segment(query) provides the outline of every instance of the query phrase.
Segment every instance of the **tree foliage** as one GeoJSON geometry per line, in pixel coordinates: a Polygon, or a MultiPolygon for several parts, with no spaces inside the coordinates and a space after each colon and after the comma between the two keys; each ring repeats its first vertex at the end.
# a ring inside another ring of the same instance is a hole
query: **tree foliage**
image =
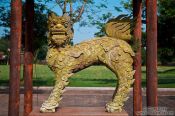
{"type": "MultiPolygon", "coordinates": [[[[58,10],[59,8],[62,10],[62,14],[61,15],[67,14],[71,17],[71,21],[72,25],[80,20],[85,8],[90,4],[93,4],[93,0],[36,0],[35,3],[34,7],[35,11],[34,18],[34,40],[33,47],[35,52],[40,54],[37,57],[43,60],[45,53],[41,53],[44,51],[46,52],[47,51],[46,48],[48,48],[44,45],[47,45],[47,32],[48,30],[47,25],[48,15],[51,10],[49,9],[47,3],[48,5],[51,1],[52,2],[58,6],[58,10]]],[[[0,27],[4,29],[4,37],[2,38],[6,38],[9,39],[10,31],[10,1],[8,2],[4,2],[1,4],[0,5],[0,11],[1,9],[0,16],[0,27]],[[7,5],[8,7],[5,6],[7,5]]],[[[25,2],[23,2],[22,28],[22,50],[24,47],[25,29],[25,2]]],[[[71,44],[73,44],[72,42],[71,44]]]]}
{"type": "Polygon", "coordinates": [[[41,4],[35,4],[35,8],[34,23],[34,38],[35,36],[34,41],[34,49],[37,50],[37,49],[42,47],[43,45],[47,45],[47,33],[48,29],[47,26],[48,14],[50,11],[48,8],[41,4]]]}
{"type": "Polygon", "coordinates": [[[175,6],[175,1],[171,0],[159,0],[158,13],[158,42],[159,54],[159,58],[162,63],[163,64],[167,64],[167,62],[171,62],[175,56],[175,6]]]}
{"type": "Polygon", "coordinates": [[[4,52],[2,53],[7,54],[8,53],[7,49],[8,51],[9,45],[9,39],[7,39],[3,37],[1,38],[0,39],[0,52],[4,52]]]}
{"type": "MultiPolygon", "coordinates": [[[[158,0],[158,39],[158,52],[159,60],[160,60],[162,64],[166,64],[167,62],[171,62],[175,57],[175,27],[174,29],[175,25],[175,1],[171,0],[158,0]]],[[[97,36],[101,36],[105,35],[104,30],[104,24],[106,23],[101,23],[106,21],[104,20],[108,20],[112,17],[112,13],[111,15],[107,15],[111,13],[111,12],[103,14],[97,20],[91,17],[94,17],[92,16],[91,15],[89,19],[92,20],[91,24],[96,25],[99,30],[100,31],[96,33],[97,36]]],[[[125,8],[124,9],[128,11],[130,13],[128,14],[132,14],[133,8],[132,0],[120,0],[121,5],[125,8]]],[[[146,0],[143,0],[142,7],[142,23],[145,24],[146,22],[146,0]]],[[[142,41],[143,44],[142,45],[144,48],[146,45],[146,39],[145,32],[143,32],[142,41]]],[[[117,7],[115,9],[120,11],[122,9],[117,7]]],[[[144,57],[143,59],[145,59],[144,57]]],[[[143,50],[144,52],[144,49],[143,50]]]]}
{"type": "MultiPolygon", "coordinates": [[[[172,61],[175,56],[175,27],[174,29],[175,25],[175,1],[171,0],[158,0],[158,52],[159,60],[160,60],[162,64],[167,64],[167,63],[172,61]]],[[[125,9],[126,9],[131,12],[132,12],[132,0],[126,0],[128,1],[123,1],[122,3],[125,9]]],[[[146,13],[145,0],[143,2],[142,18],[145,19],[146,17],[146,13]]],[[[143,42],[145,41],[144,38],[142,38],[143,42]]],[[[144,20],[143,22],[145,22],[144,20]]]]}
{"type": "MultiPolygon", "coordinates": [[[[36,50],[41,47],[43,46],[41,45],[47,44],[47,38],[46,34],[47,30],[47,16],[49,11],[44,5],[40,4],[35,4],[34,9],[35,9],[34,22],[34,47],[33,45],[34,50],[36,50]]],[[[10,6],[8,7],[3,6],[5,5],[0,5],[0,11],[1,9],[0,16],[0,27],[5,29],[4,32],[4,37],[2,38],[9,39],[10,31],[10,6]]],[[[22,23],[22,47],[24,47],[24,42],[25,34],[24,36],[25,30],[25,3],[23,3],[22,23]]],[[[11,4],[9,3],[3,3],[6,4],[11,4]]]]}

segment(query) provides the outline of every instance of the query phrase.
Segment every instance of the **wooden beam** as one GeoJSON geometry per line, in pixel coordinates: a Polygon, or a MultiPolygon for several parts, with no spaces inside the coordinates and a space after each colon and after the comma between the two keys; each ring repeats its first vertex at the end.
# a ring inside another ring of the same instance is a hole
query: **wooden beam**
{"type": "Polygon", "coordinates": [[[136,55],[134,61],[134,68],[136,71],[134,77],[135,79],[133,91],[133,115],[136,116],[140,116],[139,112],[143,111],[142,110],[142,93],[141,76],[141,67],[142,63],[141,58],[141,46],[142,30],[141,28],[142,24],[141,18],[142,12],[142,0],[133,0],[133,15],[135,20],[136,18],[136,24],[133,32],[134,36],[134,38],[138,40],[139,44],[139,47],[136,53],[136,55]]]}
{"type": "Polygon", "coordinates": [[[24,60],[24,116],[28,116],[29,114],[32,110],[32,102],[33,94],[32,96],[33,86],[32,82],[33,74],[33,36],[34,38],[33,34],[33,30],[34,16],[34,0],[26,0],[26,5],[25,3],[26,10],[26,14],[25,31],[25,43],[24,60]]]}
{"type": "Polygon", "coordinates": [[[19,116],[19,111],[20,95],[19,91],[20,87],[20,59],[21,43],[22,25],[22,1],[20,0],[11,0],[11,16],[10,21],[11,19],[10,29],[11,27],[10,34],[10,77],[9,94],[9,100],[8,115],[11,116],[19,116]]]}
{"type": "Polygon", "coordinates": [[[157,0],[147,0],[146,3],[146,30],[147,36],[146,40],[147,44],[146,49],[146,57],[147,61],[146,66],[146,75],[147,85],[146,83],[147,91],[146,90],[147,97],[147,107],[155,108],[155,110],[156,110],[158,106],[157,91],[157,57],[157,0]]]}

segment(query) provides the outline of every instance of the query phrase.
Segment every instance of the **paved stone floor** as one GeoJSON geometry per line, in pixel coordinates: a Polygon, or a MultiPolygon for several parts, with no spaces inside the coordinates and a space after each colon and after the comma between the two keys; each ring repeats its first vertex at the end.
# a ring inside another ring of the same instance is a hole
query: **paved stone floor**
{"type": "MultiPolygon", "coordinates": [[[[73,88],[75,89],[67,89],[63,96],[63,100],[61,102],[60,107],[102,107],[111,99],[113,91],[113,89],[92,89],[94,90],[88,89],[77,89],[73,88]]],[[[174,112],[175,114],[175,90],[171,91],[167,90],[160,90],[158,93],[159,96],[158,97],[159,108],[162,110],[166,110],[168,112],[174,112]]],[[[33,99],[33,104],[34,108],[36,107],[40,107],[43,101],[48,97],[50,92],[50,88],[48,89],[49,88],[45,89],[42,89],[34,90],[33,99]]],[[[3,89],[0,89],[0,101],[1,99],[0,106],[0,116],[7,116],[8,114],[8,90],[3,89]]],[[[132,93],[131,91],[129,100],[125,103],[125,107],[124,108],[129,114],[129,116],[132,116],[133,106],[133,98],[132,93]]],[[[21,94],[20,99],[20,116],[22,116],[23,110],[23,94],[21,94]]],[[[143,91],[143,107],[145,110],[146,102],[145,91],[144,93],[143,91]]]]}

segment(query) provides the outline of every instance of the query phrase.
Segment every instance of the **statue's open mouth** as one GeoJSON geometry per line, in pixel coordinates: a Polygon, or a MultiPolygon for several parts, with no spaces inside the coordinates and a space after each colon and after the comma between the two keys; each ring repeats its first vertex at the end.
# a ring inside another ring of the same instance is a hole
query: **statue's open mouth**
{"type": "Polygon", "coordinates": [[[67,32],[63,30],[58,30],[60,29],[56,30],[52,30],[51,33],[51,34],[55,39],[55,37],[58,38],[65,38],[67,36],[67,32]]]}
{"type": "Polygon", "coordinates": [[[52,31],[51,34],[54,35],[66,35],[66,32],[62,31],[52,31]]]}
{"type": "Polygon", "coordinates": [[[66,32],[62,30],[53,30],[51,31],[51,35],[52,41],[53,41],[57,43],[63,43],[67,38],[67,32],[66,32]]]}

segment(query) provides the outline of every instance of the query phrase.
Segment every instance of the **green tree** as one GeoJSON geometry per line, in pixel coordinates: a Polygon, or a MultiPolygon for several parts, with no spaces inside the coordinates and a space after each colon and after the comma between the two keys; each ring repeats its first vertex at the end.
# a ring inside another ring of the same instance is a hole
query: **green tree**
{"type": "Polygon", "coordinates": [[[9,47],[9,39],[3,37],[1,38],[0,39],[0,52],[4,52],[4,54],[8,54],[8,51],[7,51],[9,47]]]}
{"type": "MultiPolygon", "coordinates": [[[[61,16],[62,15],[66,13],[71,17],[71,21],[72,25],[80,20],[83,13],[86,8],[89,4],[93,4],[93,0],[39,0],[35,1],[35,6],[34,27],[34,43],[33,47],[35,52],[37,55],[36,57],[40,59],[43,59],[46,54],[47,50],[47,46],[46,48],[47,42],[47,31],[48,31],[47,27],[48,13],[52,11],[49,9],[48,9],[47,3],[52,2],[53,2],[59,6],[58,8],[60,8],[62,12],[61,16]],[[77,5],[78,3],[80,5],[77,5]],[[75,3],[76,5],[74,5],[75,3]]],[[[1,12],[0,13],[0,25],[1,29],[3,26],[4,30],[4,37],[2,38],[6,38],[9,39],[10,31],[10,2],[4,1],[2,3],[1,1],[0,8],[1,12]]],[[[25,2],[23,2],[23,6],[22,29],[22,50],[24,45],[25,31],[25,2]]],[[[73,43],[74,42],[69,43],[72,45],[73,43]]]]}
{"type": "MultiPolygon", "coordinates": [[[[167,63],[172,61],[175,57],[175,27],[174,29],[175,25],[175,1],[171,0],[158,0],[158,57],[162,64],[167,64],[167,63]]],[[[130,13],[128,14],[132,14],[132,0],[121,0],[121,3],[124,8],[130,13]]],[[[142,13],[142,23],[145,24],[146,22],[146,13],[145,0],[143,0],[142,13]]],[[[100,33],[100,35],[104,29],[104,25],[96,21],[98,23],[93,23],[96,24],[100,31],[97,33],[100,33]]],[[[143,32],[142,37],[142,46],[145,47],[146,45],[146,39],[145,32],[143,32]]],[[[100,17],[103,17],[104,13],[103,15],[100,17]]],[[[144,51],[144,49],[142,48],[143,50],[141,51],[144,51]]],[[[144,54],[141,56],[145,56],[144,54]]],[[[103,36],[104,34],[104,33],[102,34],[103,36]]],[[[144,53],[146,52],[142,52],[144,53]]],[[[145,59],[144,57],[143,59],[145,59]]],[[[143,62],[145,62],[144,60],[143,62]]],[[[109,20],[109,17],[108,18],[109,20]]]]}
{"type": "Polygon", "coordinates": [[[35,4],[35,8],[34,23],[34,38],[35,36],[34,41],[34,50],[36,50],[40,48],[44,45],[47,45],[47,33],[48,29],[47,27],[48,13],[50,12],[49,8],[48,10],[47,7],[41,4],[35,4]]]}
{"type": "Polygon", "coordinates": [[[175,1],[171,0],[159,0],[158,13],[158,46],[159,58],[162,64],[164,64],[164,65],[173,60],[174,57],[175,59],[175,6],[175,1]]]}
{"type": "MultiPolygon", "coordinates": [[[[47,30],[48,32],[47,25],[48,14],[49,10],[45,5],[41,4],[38,3],[38,4],[35,3],[34,7],[35,11],[34,18],[34,42],[33,46],[34,52],[35,54],[37,50],[42,48],[43,45],[47,45],[47,30]]],[[[9,40],[10,30],[10,3],[6,2],[0,4],[0,11],[1,9],[0,16],[0,27],[4,29],[4,36],[1,38],[5,38],[4,39],[0,41],[0,44],[3,44],[5,40],[7,42],[9,40]]],[[[23,3],[23,8],[22,25],[22,51],[24,47],[25,29],[25,3],[23,3]]],[[[0,46],[1,47],[0,49],[7,49],[8,47],[8,46],[4,48],[3,46],[5,45],[5,44],[2,46],[0,46]]]]}

